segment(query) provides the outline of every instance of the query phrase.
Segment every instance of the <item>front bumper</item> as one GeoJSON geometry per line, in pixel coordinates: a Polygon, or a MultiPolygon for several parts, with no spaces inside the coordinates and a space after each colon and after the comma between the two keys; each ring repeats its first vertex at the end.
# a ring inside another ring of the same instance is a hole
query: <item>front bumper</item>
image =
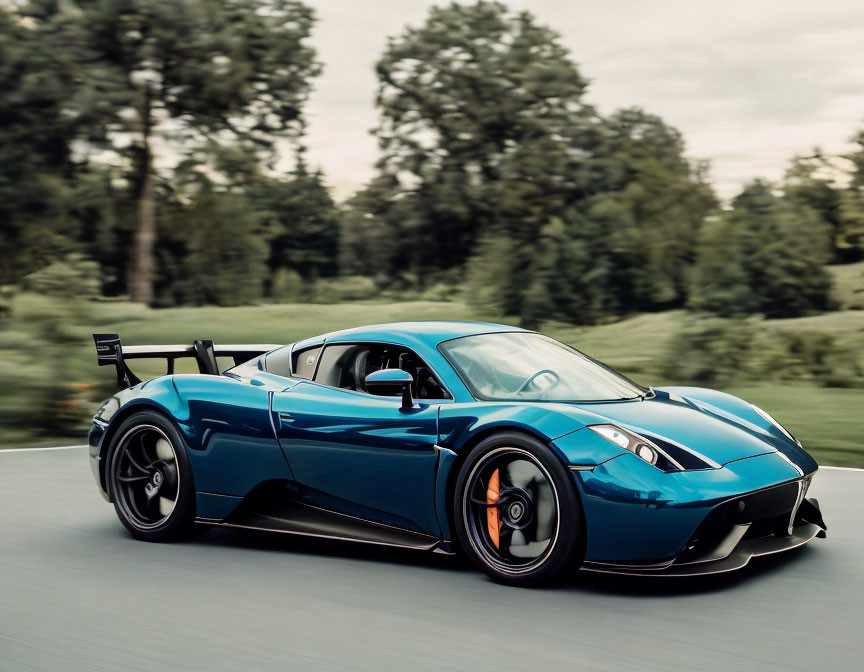
{"type": "Polygon", "coordinates": [[[653,565],[620,565],[586,562],[582,568],[590,571],[641,576],[678,577],[716,574],[738,570],[746,566],[752,558],[791,550],[809,543],[814,537],[826,537],[826,530],[817,499],[802,499],[799,509],[790,513],[793,517],[792,530],[777,529],[767,534],[763,534],[774,522],[782,526],[786,522],[780,516],[729,525],[726,532],[711,539],[711,543],[703,544],[701,552],[694,554],[686,549],[677,557],[667,562],[653,565]]]}
{"type": "MultiPolygon", "coordinates": [[[[772,536],[786,538],[800,533],[796,528],[805,521],[825,528],[815,504],[804,504],[807,484],[811,475],[802,475],[802,470],[774,452],[735,461],[721,468],[665,473],[632,455],[617,457],[590,469],[573,472],[583,506],[586,528],[585,568],[654,573],[687,563],[704,564],[725,559],[741,548],[746,550],[753,539],[772,536]],[[799,508],[810,512],[807,521],[800,520],[799,508]],[[746,529],[737,528],[737,537],[732,534],[734,526],[748,524],[746,529]]],[[[761,554],[764,545],[756,545],[756,550],[761,554]]],[[[778,550],[785,550],[786,542],[781,542],[778,550]]]]}

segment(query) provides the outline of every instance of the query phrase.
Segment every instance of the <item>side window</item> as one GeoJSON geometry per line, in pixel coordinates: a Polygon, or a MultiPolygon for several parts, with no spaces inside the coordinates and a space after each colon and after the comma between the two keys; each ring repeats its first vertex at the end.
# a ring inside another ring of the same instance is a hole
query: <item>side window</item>
{"type": "Polygon", "coordinates": [[[362,374],[361,370],[364,366],[370,347],[361,345],[328,345],[324,350],[315,380],[326,385],[347,389],[365,391],[362,385],[362,374]],[[357,376],[361,376],[359,382],[357,376]]]}
{"type": "Polygon", "coordinates": [[[372,343],[361,344],[329,345],[325,347],[315,380],[326,385],[368,393],[365,384],[365,377],[371,372],[387,368],[400,368],[412,374],[415,382],[413,392],[415,398],[431,400],[449,398],[449,395],[425,363],[411,351],[403,347],[372,343]]]}
{"type": "Polygon", "coordinates": [[[300,378],[311,379],[315,372],[316,366],[322,347],[317,346],[292,353],[293,364],[292,367],[293,375],[300,378]]]}

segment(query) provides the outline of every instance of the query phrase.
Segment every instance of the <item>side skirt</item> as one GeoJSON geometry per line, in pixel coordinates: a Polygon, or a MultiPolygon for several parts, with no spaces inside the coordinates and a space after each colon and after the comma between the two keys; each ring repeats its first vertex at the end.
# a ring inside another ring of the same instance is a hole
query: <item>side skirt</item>
{"type": "Polygon", "coordinates": [[[198,522],[215,526],[275,532],[320,538],[358,542],[385,546],[451,554],[449,542],[435,537],[362,519],[325,509],[294,499],[251,509],[242,505],[236,512],[223,521],[215,521],[211,519],[198,519],[198,522]]]}

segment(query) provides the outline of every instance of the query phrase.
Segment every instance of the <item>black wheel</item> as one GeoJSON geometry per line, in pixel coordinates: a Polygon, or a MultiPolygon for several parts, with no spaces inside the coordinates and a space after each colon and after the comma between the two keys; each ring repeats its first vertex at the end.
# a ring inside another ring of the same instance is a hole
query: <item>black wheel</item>
{"type": "Polygon", "coordinates": [[[160,414],[149,411],[142,411],[126,419],[114,434],[109,452],[107,475],[109,491],[119,518],[135,538],[148,541],[170,541],[186,536],[193,530],[195,511],[194,499],[195,494],[191,471],[182,438],[172,424],[160,414]]]}
{"type": "Polygon", "coordinates": [[[495,580],[508,584],[527,585],[548,582],[579,566],[583,549],[583,517],[577,491],[569,473],[545,445],[529,436],[514,432],[495,434],[483,440],[474,448],[460,471],[455,487],[454,520],[460,546],[478,567],[495,580]]]}

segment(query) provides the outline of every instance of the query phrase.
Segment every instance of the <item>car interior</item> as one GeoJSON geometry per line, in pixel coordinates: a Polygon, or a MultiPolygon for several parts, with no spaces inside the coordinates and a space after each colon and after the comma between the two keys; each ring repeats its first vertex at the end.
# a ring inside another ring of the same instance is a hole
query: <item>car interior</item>
{"type": "MultiPolygon", "coordinates": [[[[375,371],[391,368],[398,368],[411,374],[414,380],[412,387],[412,395],[417,399],[434,400],[447,399],[451,397],[423,360],[409,349],[394,345],[370,343],[338,344],[328,345],[323,349],[314,377],[315,381],[330,386],[385,396],[400,394],[400,388],[377,387],[374,391],[366,388],[365,381],[366,376],[375,371]]],[[[295,353],[295,366],[302,368],[309,358],[305,352],[295,353]]]]}

